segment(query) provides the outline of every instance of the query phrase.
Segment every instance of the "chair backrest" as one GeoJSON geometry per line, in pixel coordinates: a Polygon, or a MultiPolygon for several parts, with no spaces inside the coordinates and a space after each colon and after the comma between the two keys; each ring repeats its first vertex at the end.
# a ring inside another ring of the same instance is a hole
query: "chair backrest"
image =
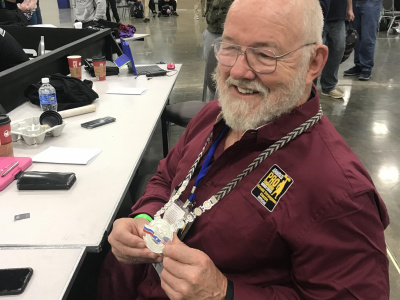
{"type": "Polygon", "coordinates": [[[204,81],[203,92],[203,97],[202,101],[206,101],[207,95],[207,91],[208,89],[211,93],[211,94],[216,96],[216,86],[214,81],[212,77],[212,75],[218,63],[215,56],[213,47],[211,47],[208,54],[208,58],[206,62],[205,71],[204,81]]]}
{"type": "Polygon", "coordinates": [[[205,73],[207,77],[207,86],[211,92],[215,93],[216,91],[216,86],[214,81],[212,77],[212,75],[218,63],[215,56],[213,47],[211,47],[209,52],[208,57],[206,64],[205,73]]]}
{"type": "Polygon", "coordinates": [[[383,0],[382,5],[383,8],[385,12],[389,12],[394,11],[394,0],[383,0]]]}

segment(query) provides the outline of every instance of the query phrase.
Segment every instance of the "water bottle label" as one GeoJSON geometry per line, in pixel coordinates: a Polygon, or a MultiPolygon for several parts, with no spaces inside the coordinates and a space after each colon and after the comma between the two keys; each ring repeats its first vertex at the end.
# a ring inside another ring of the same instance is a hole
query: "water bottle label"
{"type": "Polygon", "coordinates": [[[40,103],[42,105],[47,105],[56,104],[57,100],[56,99],[56,94],[47,94],[45,95],[39,95],[40,103]]]}

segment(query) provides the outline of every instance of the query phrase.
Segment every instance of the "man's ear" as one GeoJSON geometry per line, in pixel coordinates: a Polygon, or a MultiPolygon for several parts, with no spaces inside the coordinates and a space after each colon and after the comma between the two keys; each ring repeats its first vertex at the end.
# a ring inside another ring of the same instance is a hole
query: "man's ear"
{"type": "Polygon", "coordinates": [[[329,51],[327,46],[323,45],[316,45],[314,49],[314,53],[311,58],[309,65],[309,68],[307,73],[306,82],[307,85],[312,83],[314,79],[318,77],[318,76],[322,71],[328,58],[329,51]]]}

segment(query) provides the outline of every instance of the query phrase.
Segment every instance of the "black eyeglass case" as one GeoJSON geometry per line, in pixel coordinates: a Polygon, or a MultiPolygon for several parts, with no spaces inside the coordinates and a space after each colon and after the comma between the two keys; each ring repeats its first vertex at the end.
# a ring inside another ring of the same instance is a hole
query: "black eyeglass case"
{"type": "Polygon", "coordinates": [[[17,182],[17,188],[20,190],[68,190],[72,187],[76,180],[75,173],[48,172],[31,171],[22,173],[17,182]]]}

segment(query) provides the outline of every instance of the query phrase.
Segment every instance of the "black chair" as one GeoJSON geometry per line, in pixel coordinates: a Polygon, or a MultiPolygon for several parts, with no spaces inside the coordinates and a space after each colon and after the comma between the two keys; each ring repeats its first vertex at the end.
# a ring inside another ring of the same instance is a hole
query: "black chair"
{"type": "Polygon", "coordinates": [[[211,47],[206,64],[205,71],[204,80],[202,101],[189,101],[167,105],[161,117],[162,129],[163,149],[164,157],[166,157],[168,153],[169,149],[168,142],[168,124],[173,123],[177,125],[182,127],[186,127],[191,119],[205,106],[207,99],[208,92],[211,96],[210,99],[214,99],[216,91],[216,87],[212,78],[212,74],[215,69],[217,65],[217,61],[215,57],[213,47],[211,47]]]}
{"type": "MultiPolygon", "coordinates": [[[[389,22],[389,24],[387,28],[388,33],[390,32],[392,27],[393,27],[395,20],[400,19],[400,11],[395,8],[394,0],[383,0],[382,6],[382,10],[381,15],[379,21],[379,25],[381,25],[380,24],[383,19],[387,19],[389,22]]],[[[378,32],[380,28],[378,25],[378,32]]]]}

